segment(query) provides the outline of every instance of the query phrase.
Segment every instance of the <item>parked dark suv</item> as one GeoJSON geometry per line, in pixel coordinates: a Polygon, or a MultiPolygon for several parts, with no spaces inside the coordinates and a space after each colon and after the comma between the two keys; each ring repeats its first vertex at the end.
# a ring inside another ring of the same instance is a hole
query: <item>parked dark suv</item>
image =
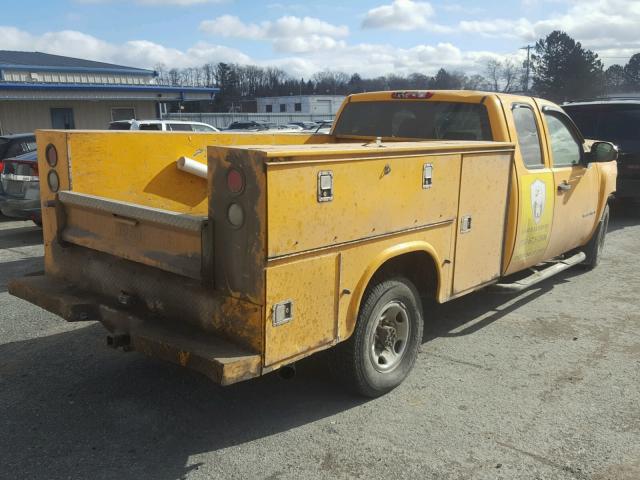
{"type": "Polygon", "coordinates": [[[572,103],[563,105],[563,109],[570,115],[581,131],[585,138],[610,141],[619,147],[617,186],[616,197],[620,198],[640,200],[640,98],[636,100],[615,99],[572,103]]]}

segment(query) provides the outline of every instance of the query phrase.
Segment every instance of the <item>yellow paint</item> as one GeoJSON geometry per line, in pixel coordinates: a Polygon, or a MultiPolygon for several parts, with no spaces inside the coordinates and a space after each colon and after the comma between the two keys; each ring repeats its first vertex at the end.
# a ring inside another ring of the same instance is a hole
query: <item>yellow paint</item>
{"type": "Polygon", "coordinates": [[[336,330],[337,289],[339,278],[339,257],[335,254],[329,254],[270,267],[266,269],[267,292],[266,326],[264,364],[268,366],[274,363],[300,354],[329,343],[335,338],[336,330]],[[273,305],[289,300],[293,302],[293,320],[278,326],[273,326],[273,305]]]}
{"type": "Polygon", "coordinates": [[[456,241],[454,262],[455,268],[453,291],[456,295],[496,279],[500,276],[504,233],[507,210],[509,175],[512,162],[512,152],[500,154],[486,154],[464,155],[463,158],[459,191],[459,201],[457,217],[456,241]],[[465,221],[471,223],[465,225],[465,221]]]}
{"type": "Polygon", "coordinates": [[[524,174],[520,176],[519,217],[517,239],[510,270],[515,271],[540,262],[544,257],[548,243],[553,219],[554,191],[553,175],[549,172],[543,171],[539,173],[524,174]]]}
{"type": "Polygon", "coordinates": [[[375,159],[353,162],[346,159],[318,163],[296,164],[270,164],[268,171],[268,254],[270,258],[308,250],[338,243],[343,243],[424,226],[456,217],[455,200],[459,184],[460,155],[435,155],[419,154],[414,157],[400,156],[384,151],[375,159]],[[334,199],[329,202],[318,202],[317,197],[318,174],[323,171],[332,172],[334,199]],[[431,188],[423,190],[421,182],[424,164],[432,164],[434,180],[431,188]]]}

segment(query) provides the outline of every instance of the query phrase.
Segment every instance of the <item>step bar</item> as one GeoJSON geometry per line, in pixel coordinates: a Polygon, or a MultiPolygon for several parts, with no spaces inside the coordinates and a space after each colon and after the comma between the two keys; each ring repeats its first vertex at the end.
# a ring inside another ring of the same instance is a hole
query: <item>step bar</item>
{"type": "Polygon", "coordinates": [[[524,290],[557,274],[583,262],[586,258],[585,252],[579,252],[570,257],[557,261],[542,270],[534,271],[534,273],[524,278],[511,283],[498,283],[488,287],[488,290],[494,293],[516,293],[524,290]]]}

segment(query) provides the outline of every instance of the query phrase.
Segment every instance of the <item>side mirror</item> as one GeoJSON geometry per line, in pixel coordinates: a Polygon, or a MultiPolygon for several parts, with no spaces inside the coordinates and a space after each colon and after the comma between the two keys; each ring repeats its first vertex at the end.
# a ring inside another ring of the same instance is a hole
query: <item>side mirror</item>
{"type": "Polygon", "coordinates": [[[617,147],[613,143],[601,141],[597,141],[592,144],[591,149],[586,158],[588,162],[608,162],[612,161],[617,160],[618,156],[618,151],[617,147]]]}

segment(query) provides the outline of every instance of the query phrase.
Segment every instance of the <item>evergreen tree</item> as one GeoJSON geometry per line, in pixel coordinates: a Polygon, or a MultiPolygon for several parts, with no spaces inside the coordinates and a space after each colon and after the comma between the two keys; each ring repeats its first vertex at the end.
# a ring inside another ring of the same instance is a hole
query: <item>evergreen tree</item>
{"type": "Polygon", "coordinates": [[[532,56],[533,80],[533,89],[539,96],[560,102],[566,100],[598,96],[602,93],[604,85],[603,65],[594,52],[583,48],[581,44],[562,31],[554,31],[546,37],[539,40],[535,46],[535,52],[532,56]]]}
{"type": "Polygon", "coordinates": [[[625,86],[630,90],[636,91],[640,90],[640,53],[635,53],[630,59],[626,66],[625,64],[624,70],[625,86]]]}

